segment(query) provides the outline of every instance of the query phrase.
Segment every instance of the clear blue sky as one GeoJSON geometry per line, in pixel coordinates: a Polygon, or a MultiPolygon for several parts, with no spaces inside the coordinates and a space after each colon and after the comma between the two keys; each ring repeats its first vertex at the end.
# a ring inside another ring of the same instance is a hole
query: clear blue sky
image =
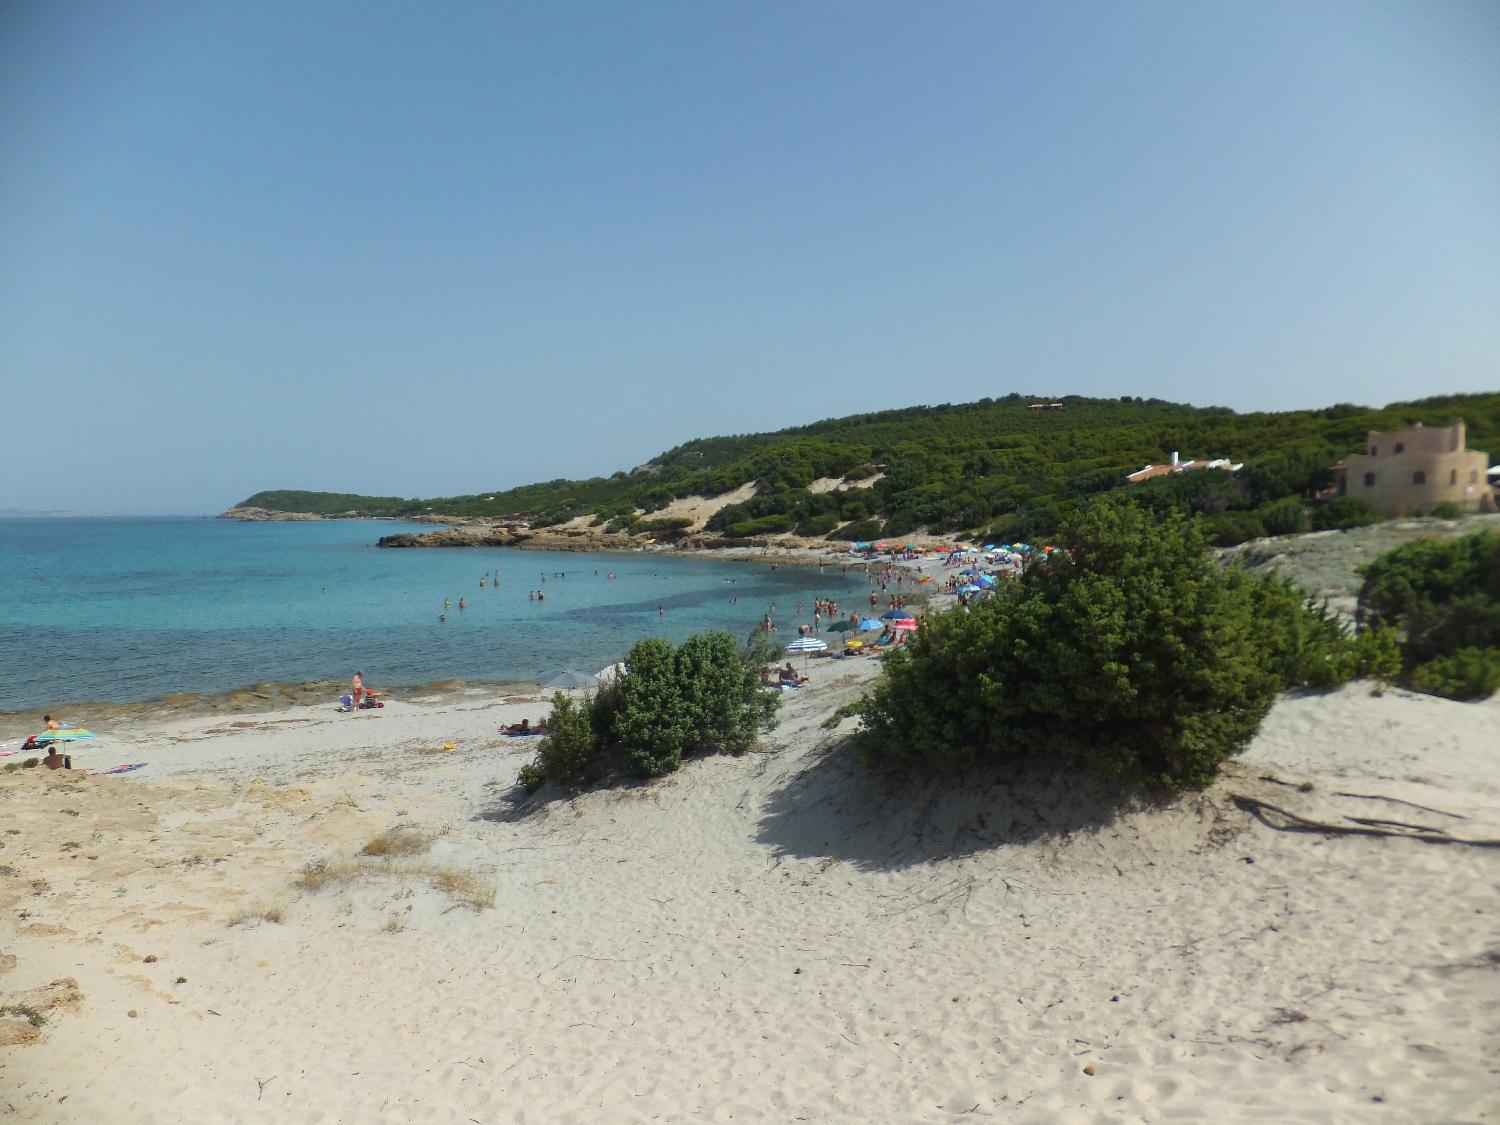
{"type": "Polygon", "coordinates": [[[688,437],[768,429],[863,410],[1020,392],[1152,395],[1204,404],[1277,409],[1500,388],[1500,3],[1147,3],[390,3],[6,0],[0,25],[0,506],[114,512],[213,512],[265,486],[432,496],[626,468],[688,437]]]}

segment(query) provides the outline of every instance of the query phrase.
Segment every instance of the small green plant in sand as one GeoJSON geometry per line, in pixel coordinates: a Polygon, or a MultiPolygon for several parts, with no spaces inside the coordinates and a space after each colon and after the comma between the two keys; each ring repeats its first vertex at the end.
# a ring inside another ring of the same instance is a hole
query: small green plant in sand
{"type": "Polygon", "coordinates": [[[47,1021],[44,1012],[28,1004],[10,1004],[0,1006],[0,1016],[24,1018],[32,1027],[40,1028],[45,1025],[47,1021]]]}
{"type": "Polygon", "coordinates": [[[230,927],[234,927],[252,922],[267,922],[277,924],[283,923],[285,918],[284,910],[278,906],[269,906],[261,904],[236,913],[229,918],[226,925],[230,927]]]}

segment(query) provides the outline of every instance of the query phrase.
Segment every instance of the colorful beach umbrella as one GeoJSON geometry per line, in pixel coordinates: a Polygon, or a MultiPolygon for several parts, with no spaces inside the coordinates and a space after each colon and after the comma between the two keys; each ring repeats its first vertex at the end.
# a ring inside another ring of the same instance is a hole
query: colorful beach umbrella
{"type": "Polygon", "coordinates": [[[836,633],[848,631],[857,627],[854,622],[846,619],[840,619],[827,626],[827,631],[836,633]]]}
{"type": "Polygon", "coordinates": [[[888,621],[906,619],[911,619],[915,616],[908,610],[899,608],[893,608],[882,615],[881,620],[888,621]]]}
{"type": "Polygon", "coordinates": [[[861,620],[859,627],[861,631],[883,629],[883,623],[880,619],[872,618],[866,618],[861,620]]]}
{"type": "Polygon", "coordinates": [[[893,633],[906,632],[915,632],[919,626],[917,621],[913,619],[904,619],[892,622],[891,629],[893,633]]]}

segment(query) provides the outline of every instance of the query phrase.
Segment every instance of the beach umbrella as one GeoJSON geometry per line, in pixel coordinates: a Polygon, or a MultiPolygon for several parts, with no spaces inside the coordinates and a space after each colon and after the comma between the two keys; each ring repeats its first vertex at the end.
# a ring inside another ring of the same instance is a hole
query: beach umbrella
{"type": "Polygon", "coordinates": [[[981,575],[976,580],[977,584],[986,588],[993,587],[996,583],[996,579],[989,575],[981,575]]]}
{"type": "Polygon", "coordinates": [[[827,643],[816,637],[804,636],[788,644],[785,648],[786,653],[802,653],[805,665],[813,652],[825,652],[828,647],[827,643]]]}
{"type": "Polygon", "coordinates": [[[851,621],[846,619],[840,619],[827,626],[827,631],[836,633],[843,632],[856,628],[855,624],[851,621]]]}
{"type": "Polygon", "coordinates": [[[826,651],[828,647],[827,643],[816,637],[806,636],[801,637],[785,646],[785,652],[790,653],[798,653],[809,654],[813,652],[826,651]]]}
{"type": "Polygon", "coordinates": [[[597,686],[600,677],[576,670],[566,670],[545,683],[544,687],[552,689],[584,689],[597,686]]]}
{"type": "Polygon", "coordinates": [[[979,573],[975,568],[970,567],[961,569],[958,573],[961,576],[974,576],[979,573]]]}
{"type": "Polygon", "coordinates": [[[861,631],[882,629],[884,626],[881,620],[874,618],[866,618],[861,620],[859,627],[861,631]]]}
{"type": "Polygon", "coordinates": [[[971,594],[979,592],[984,588],[974,583],[970,583],[959,587],[957,592],[964,594],[971,594]]]}
{"type": "Polygon", "coordinates": [[[918,627],[918,622],[913,619],[905,619],[892,622],[891,629],[893,633],[906,632],[914,632],[918,627]]]}
{"type": "Polygon", "coordinates": [[[625,673],[625,665],[623,661],[609,665],[595,674],[600,683],[608,682],[619,679],[625,673]]]}
{"type": "Polygon", "coordinates": [[[881,615],[881,619],[887,621],[905,619],[911,619],[915,616],[907,609],[894,608],[881,615]]]}

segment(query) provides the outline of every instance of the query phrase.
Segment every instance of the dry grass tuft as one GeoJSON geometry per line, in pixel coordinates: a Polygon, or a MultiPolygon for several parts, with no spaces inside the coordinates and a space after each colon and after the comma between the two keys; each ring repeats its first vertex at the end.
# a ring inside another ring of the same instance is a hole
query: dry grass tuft
{"type": "Polygon", "coordinates": [[[435,883],[457,903],[479,910],[494,907],[496,899],[496,889],[493,883],[480,878],[473,871],[448,867],[439,867],[423,872],[432,878],[435,883]]]}
{"type": "Polygon", "coordinates": [[[283,924],[285,916],[283,908],[278,906],[267,906],[262,904],[249,909],[238,912],[230,917],[226,924],[229,928],[255,921],[268,922],[276,924],[283,924]]]}
{"type": "Polygon", "coordinates": [[[318,891],[331,884],[342,886],[360,880],[379,878],[414,879],[428,880],[457,903],[477,910],[491,908],[496,904],[496,889],[494,884],[468,869],[430,863],[403,863],[381,856],[377,862],[348,861],[344,862],[315,861],[305,866],[293,884],[303,890],[318,891]]]}
{"type": "Polygon", "coordinates": [[[431,847],[435,837],[412,827],[398,825],[381,832],[367,841],[361,850],[361,855],[374,856],[415,855],[424,853],[431,847]]]}

